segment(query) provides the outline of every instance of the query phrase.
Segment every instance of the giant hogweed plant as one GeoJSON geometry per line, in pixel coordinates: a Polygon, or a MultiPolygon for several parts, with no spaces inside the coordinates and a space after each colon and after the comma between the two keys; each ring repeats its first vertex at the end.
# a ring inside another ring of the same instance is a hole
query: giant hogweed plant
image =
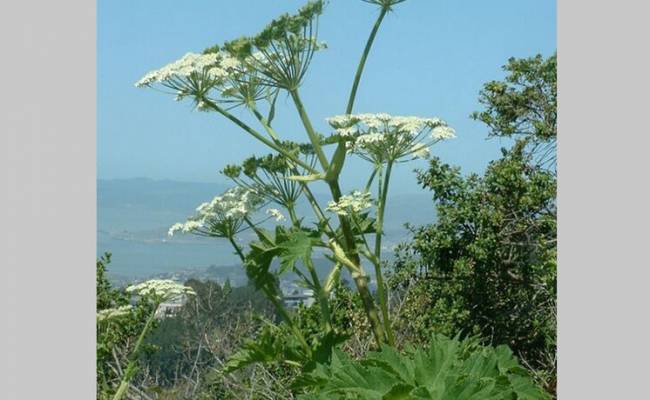
{"type": "Polygon", "coordinates": [[[363,0],[379,6],[379,13],[361,56],[344,113],[327,119],[332,132],[326,136],[316,131],[299,93],[315,53],[327,46],[317,39],[319,15],[323,12],[324,0],[310,1],[294,15],[285,14],[272,21],[257,35],[237,39],[205,49],[201,54],[189,53],[177,61],[145,75],[135,86],[156,88],[172,94],[179,100],[191,100],[198,111],[212,112],[230,121],[253,139],[265,144],[272,153],[264,156],[253,156],[239,165],[227,165],[222,172],[235,183],[233,188],[198,207],[194,216],[171,227],[169,234],[180,232],[227,239],[240,257],[249,278],[272,302],[291,333],[291,339],[281,340],[271,326],[233,359],[229,366],[235,369],[252,362],[278,361],[291,365],[302,366],[329,359],[332,347],[342,340],[332,323],[330,296],[342,269],[346,269],[352,277],[377,346],[394,344],[395,338],[389,314],[387,294],[381,268],[385,213],[392,170],[397,164],[428,157],[432,144],[454,137],[454,132],[442,119],[380,114],[354,114],[353,109],[358,87],[369,52],[385,15],[404,0],[363,0]],[[291,314],[284,306],[277,276],[289,271],[296,273],[306,286],[313,289],[321,315],[322,337],[308,340],[297,326],[291,314]],[[288,142],[273,126],[277,98],[282,93],[290,97],[296,109],[307,140],[303,143],[288,142]],[[347,157],[359,157],[369,163],[367,184],[348,194],[341,192],[340,178],[347,157]],[[319,278],[312,260],[313,251],[323,253],[333,264],[326,279],[319,278]],[[325,182],[332,198],[325,207],[318,203],[312,191],[316,182],[325,182]],[[296,204],[303,196],[310,205],[315,223],[307,225],[305,217],[297,215],[296,204]],[[373,266],[377,282],[377,294],[372,294],[364,264],[373,266]],[[257,239],[246,247],[241,244],[240,234],[246,230],[253,231],[257,239]],[[244,108],[255,124],[248,123],[231,113],[234,108],[244,108]],[[270,219],[279,222],[287,215],[287,223],[277,225],[273,231],[262,228],[262,222],[270,219]],[[265,217],[259,218],[260,210],[270,205],[265,217]],[[274,271],[271,267],[274,259],[279,259],[279,268],[274,271]]]}
{"type": "MultiPolygon", "coordinates": [[[[97,311],[98,359],[101,352],[114,351],[117,342],[124,341],[124,319],[143,323],[138,332],[134,344],[129,352],[124,372],[118,364],[116,369],[120,372],[121,376],[119,383],[113,392],[108,382],[103,382],[102,387],[98,389],[98,398],[112,398],[112,400],[120,400],[127,397],[130,388],[130,384],[138,371],[138,361],[145,345],[145,339],[154,328],[156,316],[162,303],[180,296],[196,295],[193,289],[169,280],[158,280],[154,279],[127,287],[123,295],[116,292],[110,295],[107,281],[97,283],[103,285],[101,293],[105,300],[109,300],[106,296],[121,297],[120,302],[125,304],[112,306],[109,302],[104,302],[101,309],[97,311]],[[127,302],[127,296],[138,298],[136,307],[127,302]]],[[[98,267],[104,268],[103,264],[110,261],[110,254],[98,261],[98,267]]],[[[100,272],[103,279],[103,268],[100,272]]],[[[126,326],[133,325],[127,322],[126,326]]],[[[121,362],[116,359],[117,364],[121,362]]]]}

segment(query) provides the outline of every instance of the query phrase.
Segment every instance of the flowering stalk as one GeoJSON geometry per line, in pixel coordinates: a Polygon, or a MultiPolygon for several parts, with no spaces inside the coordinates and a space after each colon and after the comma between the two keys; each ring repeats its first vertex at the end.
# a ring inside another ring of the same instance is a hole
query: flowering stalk
{"type": "Polygon", "coordinates": [[[280,146],[266,138],[239,119],[212,101],[205,100],[206,106],[211,108],[221,114],[251,135],[272,149],[277,151],[300,166],[313,173],[319,173],[310,166],[301,160],[296,158],[280,146]]]}
{"type": "Polygon", "coordinates": [[[257,118],[274,141],[279,141],[279,136],[271,127],[269,123],[265,117],[258,111],[256,107],[255,107],[253,103],[250,107],[250,108],[255,117],[257,118]]]}
{"type": "Polygon", "coordinates": [[[136,342],[133,350],[129,356],[129,361],[126,369],[119,386],[112,400],[120,400],[125,396],[129,386],[129,383],[135,374],[137,369],[137,361],[145,338],[151,329],[157,310],[162,302],[180,295],[195,295],[194,289],[179,284],[170,280],[150,280],[145,282],[127,287],[126,292],[138,295],[143,297],[147,300],[153,300],[154,306],[136,342]]]}
{"type": "Polygon", "coordinates": [[[137,363],[137,358],[140,352],[142,344],[151,327],[154,320],[158,305],[156,305],[147,320],[144,327],[137,340],[133,351],[129,357],[129,361],[119,386],[112,400],[121,400],[125,396],[129,386],[129,383],[136,371],[137,363]]]}
{"type": "Polygon", "coordinates": [[[372,29],[363,52],[359,63],[357,69],[353,83],[345,113],[347,114],[351,114],[353,109],[357,91],[365,65],[368,56],[377,33],[384,18],[389,9],[388,7],[381,7],[380,13],[372,29]]]}
{"type": "Polygon", "coordinates": [[[313,127],[298,93],[297,89],[293,89],[295,90],[290,91],[291,96],[308,135],[323,169],[323,171],[327,171],[329,167],[329,163],[324,153],[320,144],[320,140],[313,127]]]}
{"type": "MultiPolygon", "coordinates": [[[[199,111],[216,111],[277,153],[262,158],[250,157],[241,166],[228,166],[222,171],[242,189],[287,209],[293,227],[288,230],[278,227],[274,237],[250,222],[249,212],[259,208],[248,204],[244,194],[239,201],[230,196],[222,207],[214,201],[197,209],[200,215],[171,229],[227,238],[259,287],[273,304],[308,354],[313,352],[282,303],[275,279],[269,270],[273,258],[281,257],[284,268],[291,268],[315,290],[322,313],[322,322],[326,333],[332,329],[328,295],[340,268],[347,267],[354,281],[377,344],[394,344],[394,336],[390,322],[386,290],[381,269],[381,249],[389,185],[393,164],[428,157],[430,145],[453,136],[453,130],[441,119],[383,114],[351,114],[367,59],[385,15],[396,5],[406,0],[363,0],[380,6],[380,12],[370,33],[356,71],[344,115],[327,119],[336,132],[326,140],[314,129],[298,91],[315,52],[326,46],[316,41],[317,19],[323,8],[323,0],[312,0],[294,15],[286,14],[272,21],[258,35],[238,39],[206,50],[202,55],[190,54],[164,68],[146,75],[137,85],[148,86],[157,83],[176,91],[178,98],[192,97],[199,111]],[[300,145],[282,140],[271,124],[275,114],[275,102],[280,91],[285,91],[291,96],[311,145],[300,145]],[[340,176],[347,155],[355,155],[372,163],[373,169],[364,190],[342,195],[340,187],[340,176]],[[323,246],[322,237],[326,237],[335,265],[323,286],[320,281],[311,257],[312,247],[323,246]],[[326,210],[337,213],[339,226],[334,230],[310,189],[310,183],[321,179],[328,185],[332,199],[326,210]],[[294,207],[302,193],[307,198],[317,219],[317,231],[304,229],[294,207]],[[247,255],[237,244],[235,237],[244,223],[261,238],[247,255]],[[362,211],[371,207],[370,190],[376,179],[378,183],[374,252],[367,240],[371,221],[370,212],[362,211]],[[260,123],[264,130],[260,133],[230,113],[230,108],[244,105],[260,123]],[[373,263],[378,287],[376,300],[368,287],[369,278],[360,262],[362,256],[373,263]],[[267,118],[256,108],[259,100],[269,101],[270,107],[267,118]],[[290,257],[283,251],[295,241],[300,244],[290,257]],[[337,144],[330,160],[326,155],[324,145],[337,144]],[[302,261],[308,273],[295,268],[297,260],[302,261]]],[[[277,209],[267,210],[278,222],[283,218],[277,209]]]]}
{"type": "MultiPolygon", "coordinates": [[[[378,346],[385,342],[386,336],[380,321],[373,298],[368,287],[368,278],[361,266],[361,261],[356,250],[355,240],[347,217],[339,214],[339,221],[345,239],[344,248],[349,254],[355,267],[352,276],[355,283],[371,325],[378,346]]],[[[329,164],[322,150],[320,143],[309,118],[306,112],[297,90],[292,90],[291,94],[304,126],[320,160],[322,167],[326,172],[329,168],[329,164]]],[[[338,201],[342,197],[337,175],[327,180],[334,201],[338,201]]]]}
{"type": "Polygon", "coordinates": [[[383,279],[383,275],[381,269],[381,245],[383,233],[384,215],[388,192],[389,183],[393,162],[389,161],[386,167],[385,178],[383,183],[380,175],[379,188],[380,192],[376,224],[375,249],[374,257],[378,262],[374,263],[378,290],[378,295],[382,312],[382,316],[388,339],[390,346],[394,345],[394,335],[389,317],[387,296],[383,279]]]}

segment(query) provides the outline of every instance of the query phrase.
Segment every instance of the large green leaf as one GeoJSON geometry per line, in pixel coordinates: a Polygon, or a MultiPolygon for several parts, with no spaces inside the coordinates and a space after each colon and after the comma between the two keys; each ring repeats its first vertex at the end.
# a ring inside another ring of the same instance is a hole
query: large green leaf
{"type": "Polygon", "coordinates": [[[546,400],[550,397],[534,385],[531,378],[521,373],[521,368],[508,349],[476,346],[475,341],[452,339],[434,335],[428,349],[407,349],[402,354],[390,347],[384,347],[378,352],[369,353],[363,360],[354,360],[339,351],[335,352],[329,365],[320,365],[310,373],[311,391],[299,399],[345,399],[382,400],[387,399],[458,400],[546,400]]]}
{"type": "Polygon", "coordinates": [[[278,254],[280,258],[280,268],[278,274],[281,274],[287,271],[296,269],[296,262],[305,262],[311,258],[312,248],[316,245],[322,244],[319,238],[320,236],[319,232],[303,229],[292,229],[286,230],[280,227],[276,233],[276,242],[279,250],[278,254]]]}

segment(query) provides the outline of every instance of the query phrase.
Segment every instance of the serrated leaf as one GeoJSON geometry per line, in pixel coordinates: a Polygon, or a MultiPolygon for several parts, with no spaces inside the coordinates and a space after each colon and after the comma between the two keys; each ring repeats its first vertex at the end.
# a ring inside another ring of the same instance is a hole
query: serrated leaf
{"type": "Polygon", "coordinates": [[[410,394],[414,387],[410,385],[402,383],[398,383],[393,386],[388,393],[385,394],[382,398],[382,400],[407,400],[412,398],[410,394]]]}
{"type": "Polygon", "coordinates": [[[318,366],[312,374],[314,385],[313,395],[321,396],[311,398],[346,399],[354,398],[367,399],[467,400],[514,400],[515,398],[525,400],[547,400],[548,396],[540,389],[536,387],[530,378],[509,372],[517,367],[511,368],[504,372],[498,366],[498,358],[510,359],[511,355],[506,350],[479,346],[472,340],[461,341],[440,336],[433,336],[429,349],[407,349],[403,354],[390,347],[382,347],[381,351],[369,353],[363,360],[354,360],[339,351],[333,352],[331,364],[318,366]]]}
{"type": "Polygon", "coordinates": [[[288,231],[280,230],[276,234],[276,240],[279,251],[280,263],[279,275],[290,270],[295,270],[297,261],[304,261],[311,258],[312,251],[312,247],[321,243],[317,232],[303,230],[293,229],[288,231]]]}

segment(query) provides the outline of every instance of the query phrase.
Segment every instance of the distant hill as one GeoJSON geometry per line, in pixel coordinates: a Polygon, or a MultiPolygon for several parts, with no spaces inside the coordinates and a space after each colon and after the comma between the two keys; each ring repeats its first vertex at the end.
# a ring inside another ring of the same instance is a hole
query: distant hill
{"type": "MultiPolygon", "coordinates": [[[[238,260],[226,241],[198,237],[191,235],[177,235],[170,239],[167,235],[167,230],[173,223],[185,220],[201,202],[208,201],[232,186],[222,183],[183,182],[168,180],[156,180],[145,178],[97,181],[97,255],[109,250],[113,255],[113,261],[108,270],[109,276],[123,281],[135,278],[142,278],[158,274],[167,274],[190,269],[205,269],[212,265],[212,270],[237,264],[238,260]]],[[[386,215],[386,238],[384,242],[386,250],[390,251],[395,244],[408,239],[408,235],[403,226],[405,222],[420,225],[434,221],[434,210],[430,192],[424,192],[420,194],[407,194],[391,193],[386,215]]],[[[300,214],[308,215],[309,207],[306,201],[298,206],[300,214]]],[[[319,203],[325,205],[330,196],[316,194],[319,203]]],[[[251,240],[249,236],[241,239],[251,240]]]]}
{"type": "Polygon", "coordinates": [[[186,214],[195,209],[198,204],[197,201],[203,201],[227,189],[227,185],[218,183],[183,182],[168,180],[156,180],[145,178],[136,178],[132,179],[97,180],[97,208],[142,209],[158,212],[162,211],[186,214]]]}

